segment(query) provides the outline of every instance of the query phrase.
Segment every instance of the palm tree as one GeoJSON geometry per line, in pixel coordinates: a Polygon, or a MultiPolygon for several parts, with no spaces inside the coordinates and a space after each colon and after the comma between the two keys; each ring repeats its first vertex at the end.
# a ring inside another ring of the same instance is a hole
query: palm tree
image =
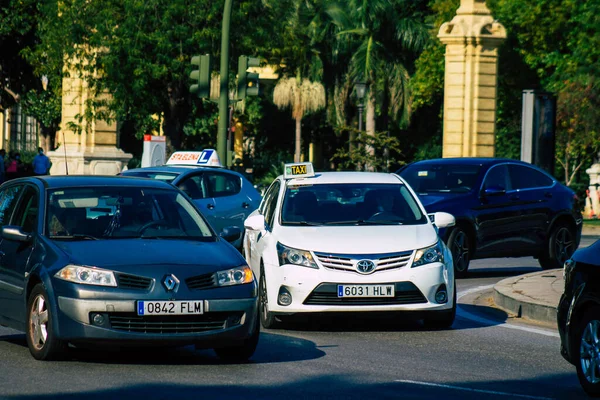
{"type": "Polygon", "coordinates": [[[417,54],[424,46],[429,37],[427,27],[423,24],[418,5],[414,0],[350,0],[344,5],[331,5],[328,10],[329,16],[340,29],[338,36],[351,50],[352,56],[348,73],[351,81],[364,81],[369,85],[366,110],[366,132],[373,135],[375,131],[376,104],[379,100],[381,112],[386,125],[389,113],[402,125],[407,124],[410,116],[409,72],[408,67],[414,60],[417,54]]]}
{"type": "Polygon", "coordinates": [[[282,77],[275,87],[273,97],[274,104],[280,109],[291,108],[293,117],[296,123],[294,161],[299,163],[301,151],[301,122],[303,117],[308,114],[319,110],[325,107],[326,101],[325,90],[322,84],[318,82],[313,82],[306,78],[301,79],[299,74],[295,77],[282,77]]]}

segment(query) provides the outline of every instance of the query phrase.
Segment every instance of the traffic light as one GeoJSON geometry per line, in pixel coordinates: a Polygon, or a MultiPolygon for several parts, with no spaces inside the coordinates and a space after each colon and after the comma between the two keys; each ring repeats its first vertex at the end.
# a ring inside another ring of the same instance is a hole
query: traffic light
{"type": "Polygon", "coordinates": [[[210,94],[210,80],[211,68],[210,55],[202,55],[200,56],[192,56],[191,63],[194,69],[193,69],[189,76],[192,82],[189,88],[190,93],[196,95],[200,98],[209,98],[210,94]]]}
{"type": "Polygon", "coordinates": [[[241,100],[248,96],[257,96],[259,93],[259,74],[247,71],[249,67],[256,67],[260,65],[260,62],[259,58],[243,56],[240,56],[238,60],[238,98],[241,100]]]}

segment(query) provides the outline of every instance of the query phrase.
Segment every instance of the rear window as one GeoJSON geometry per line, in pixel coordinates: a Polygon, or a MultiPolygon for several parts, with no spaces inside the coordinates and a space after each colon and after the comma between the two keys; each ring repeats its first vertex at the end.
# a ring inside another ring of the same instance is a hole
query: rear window
{"type": "Polygon", "coordinates": [[[441,164],[430,164],[422,163],[409,166],[399,173],[401,177],[405,179],[410,186],[418,193],[446,192],[451,193],[465,193],[471,191],[476,185],[480,170],[480,165],[441,164]]]}
{"type": "Polygon", "coordinates": [[[164,181],[170,183],[179,175],[174,173],[161,172],[151,171],[129,171],[122,174],[124,176],[147,178],[159,180],[164,181]]]}

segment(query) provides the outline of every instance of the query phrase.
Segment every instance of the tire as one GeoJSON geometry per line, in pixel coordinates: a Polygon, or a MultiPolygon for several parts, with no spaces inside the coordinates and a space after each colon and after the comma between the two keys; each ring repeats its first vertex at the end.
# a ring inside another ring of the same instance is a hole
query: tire
{"type": "Polygon", "coordinates": [[[456,283],[454,286],[453,305],[451,309],[442,311],[431,312],[423,321],[426,328],[438,330],[445,329],[449,329],[453,325],[456,315],[456,310],[457,306],[456,302],[457,298],[456,289],[456,283]]]}
{"type": "Polygon", "coordinates": [[[54,316],[52,313],[48,296],[42,284],[37,284],[33,289],[28,299],[27,312],[27,322],[26,339],[31,355],[38,360],[49,360],[58,359],[65,355],[67,348],[67,344],[56,337],[53,330],[53,322],[54,316]]]}
{"type": "Polygon", "coordinates": [[[254,325],[255,327],[251,336],[244,340],[244,341],[241,345],[219,348],[215,348],[214,350],[218,357],[227,362],[246,362],[255,352],[258,342],[260,334],[260,329],[258,321],[254,321],[254,325]]]}
{"type": "Polygon", "coordinates": [[[588,395],[595,397],[600,397],[600,341],[596,342],[594,335],[597,339],[600,334],[600,307],[595,306],[584,313],[580,324],[573,339],[574,341],[573,352],[578,378],[582,387],[588,395]],[[589,376],[592,375],[591,371],[594,371],[594,376],[589,376]]]}
{"type": "Polygon", "coordinates": [[[554,269],[563,268],[564,262],[571,257],[575,250],[575,235],[572,229],[568,225],[560,223],[556,225],[552,230],[546,244],[544,252],[539,256],[539,262],[542,269],[554,269]]]}
{"type": "Polygon", "coordinates": [[[259,284],[259,309],[260,321],[263,328],[268,329],[272,329],[277,327],[278,323],[274,314],[268,311],[268,298],[266,280],[264,270],[264,268],[261,268],[261,274],[259,284]]]}
{"type": "Polygon", "coordinates": [[[462,278],[466,277],[470,262],[471,256],[471,240],[467,232],[462,227],[458,226],[453,229],[448,240],[448,246],[452,254],[453,259],[455,276],[458,278],[462,278]]]}

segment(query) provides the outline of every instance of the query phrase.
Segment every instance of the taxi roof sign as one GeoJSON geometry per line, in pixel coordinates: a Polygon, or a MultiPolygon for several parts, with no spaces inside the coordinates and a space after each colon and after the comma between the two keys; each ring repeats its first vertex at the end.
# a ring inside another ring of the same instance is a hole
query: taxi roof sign
{"type": "Polygon", "coordinates": [[[284,179],[300,178],[313,177],[315,176],[313,165],[309,161],[304,163],[295,163],[285,164],[284,169],[284,179]]]}
{"type": "Polygon", "coordinates": [[[165,165],[186,165],[203,166],[220,167],[222,166],[219,159],[217,151],[213,149],[207,149],[200,151],[178,151],[173,153],[165,165]]]}

